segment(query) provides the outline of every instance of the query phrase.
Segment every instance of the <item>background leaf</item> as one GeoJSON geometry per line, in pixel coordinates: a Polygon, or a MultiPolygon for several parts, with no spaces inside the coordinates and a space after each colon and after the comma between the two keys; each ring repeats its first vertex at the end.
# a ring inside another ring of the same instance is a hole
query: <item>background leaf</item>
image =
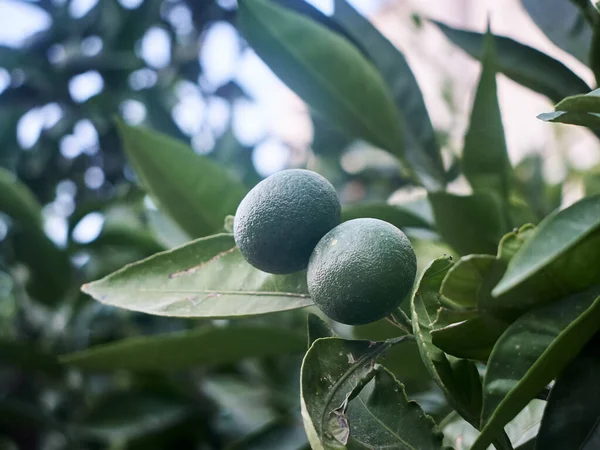
{"type": "Polygon", "coordinates": [[[3,340],[0,340],[0,366],[9,366],[14,368],[18,368],[30,371],[40,371],[55,375],[61,374],[62,370],[56,356],[40,349],[28,342],[3,340]]]}
{"type": "Polygon", "coordinates": [[[336,0],[333,18],[343,26],[366,50],[387,84],[397,109],[405,122],[404,133],[411,136],[407,143],[405,154],[423,186],[430,190],[440,190],[445,184],[444,167],[438,142],[419,86],[403,54],[378,31],[376,27],[360,14],[345,0],[336,0]]]}
{"type": "Polygon", "coordinates": [[[293,309],[309,306],[312,302],[307,293],[305,272],[284,276],[267,274],[252,267],[245,261],[237,248],[231,235],[221,234],[196,240],[176,249],[158,254],[128,266],[100,280],[84,285],[81,290],[103,303],[149,314],[184,317],[199,317],[212,318],[239,317],[293,309]]]}
{"type": "Polygon", "coordinates": [[[484,37],[484,45],[482,61],[482,69],[471,113],[469,127],[465,136],[462,158],[463,173],[471,185],[475,193],[488,191],[497,194],[502,201],[502,213],[506,214],[506,202],[508,198],[512,179],[511,167],[507,151],[501,114],[497,96],[496,73],[496,62],[494,43],[494,39],[489,30],[484,37]]]}
{"type": "Polygon", "coordinates": [[[513,322],[497,342],[489,359],[483,384],[482,431],[471,450],[484,450],[498,434],[502,432],[504,426],[518,414],[544,387],[548,385],[579,352],[587,342],[600,328],[600,287],[595,287],[587,291],[530,311],[513,322]]]}
{"type": "MultiPolygon", "coordinates": [[[[535,49],[504,36],[493,36],[496,53],[496,70],[502,73],[516,82],[534,91],[546,96],[556,104],[567,96],[588,92],[590,88],[583,80],[559,61],[535,49]]],[[[449,40],[462,49],[475,59],[483,60],[483,48],[484,34],[454,28],[440,22],[432,21],[449,40]]]]}
{"type": "Polygon", "coordinates": [[[116,342],[94,347],[83,351],[61,356],[62,363],[88,370],[109,370],[122,369],[138,371],[162,371],[179,370],[200,365],[215,365],[233,363],[245,358],[255,358],[298,352],[304,350],[305,338],[300,333],[272,327],[256,326],[240,326],[212,327],[206,326],[196,330],[180,333],[130,338],[116,342]]]}
{"type": "Polygon", "coordinates": [[[308,348],[319,338],[332,337],[336,336],[334,332],[325,321],[315,314],[311,313],[308,313],[307,318],[307,324],[308,348]]]}
{"type": "Polygon", "coordinates": [[[563,371],[552,388],[537,440],[537,448],[542,449],[554,450],[571,448],[576,449],[591,450],[600,442],[596,436],[600,436],[600,388],[597,375],[600,371],[600,341],[597,335],[563,371]]]}
{"type": "Polygon", "coordinates": [[[221,230],[225,216],[235,213],[238,205],[246,193],[246,189],[228,173],[225,168],[205,157],[197,154],[188,146],[165,135],[144,129],[127,126],[122,122],[118,122],[120,132],[124,148],[136,173],[140,178],[144,187],[160,206],[161,210],[167,212],[192,238],[203,237],[221,230]]]}
{"type": "Polygon", "coordinates": [[[554,0],[521,0],[521,3],[536,24],[556,46],[569,53],[582,62],[587,65],[590,51],[590,46],[592,35],[591,27],[586,22],[583,16],[572,1],[554,0]]]}
{"type": "Polygon", "coordinates": [[[342,221],[352,220],[358,218],[374,218],[386,221],[401,229],[414,227],[415,228],[433,229],[432,224],[428,222],[422,217],[411,210],[394,205],[390,205],[383,202],[371,202],[343,206],[342,211],[342,221]]]}
{"type": "Polygon", "coordinates": [[[428,197],[433,210],[438,231],[447,243],[462,255],[475,253],[492,255],[496,253],[497,245],[504,233],[508,231],[508,226],[503,218],[499,199],[490,193],[482,192],[468,196],[459,196],[444,192],[429,193],[428,197]]]}
{"type": "Polygon", "coordinates": [[[239,10],[240,26],[248,42],[273,71],[314,110],[345,133],[364,139],[398,156],[402,156],[403,144],[400,119],[382,78],[368,60],[346,39],[301,15],[263,0],[240,1],[239,10]]]}

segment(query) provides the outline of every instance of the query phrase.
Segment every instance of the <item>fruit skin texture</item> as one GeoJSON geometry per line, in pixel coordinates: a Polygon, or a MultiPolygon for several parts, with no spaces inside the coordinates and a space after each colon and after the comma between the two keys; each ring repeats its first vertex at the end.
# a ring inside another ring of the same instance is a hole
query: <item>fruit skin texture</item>
{"type": "Polygon", "coordinates": [[[344,222],[325,235],[317,245],[310,258],[307,276],[309,293],[317,306],[329,317],[339,322],[350,325],[361,325],[376,321],[389,315],[411,291],[416,274],[417,264],[416,256],[409,240],[403,232],[389,223],[378,219],[362,218],[344,222]]]}
{"type": "Polygon", "coordinates": [[[306,269],[311,253],[318,242],[325,234],[341,222],[341,207],[334,187],[323,177],[314,172],[301,169],[291,169],[278,172],[257,184],[240,203],[234,219],[234,239],[242,254],[249,263],[260,270],[275,274],[286,274],[306,269]]]}

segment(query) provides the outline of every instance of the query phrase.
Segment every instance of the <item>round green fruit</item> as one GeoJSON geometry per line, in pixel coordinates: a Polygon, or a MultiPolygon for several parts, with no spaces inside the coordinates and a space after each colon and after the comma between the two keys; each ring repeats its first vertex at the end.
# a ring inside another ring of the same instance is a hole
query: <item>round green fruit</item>
{"type": "Polygon", "coordinates": [[[234,221],[234,235],[235,241],[245,259],[253,266],[263,271],[276,274],[286,274],[306,269],[312,251],[320,239],[329,231],[341,222],[341,207],[334,187],[323,177],[314,172],[300,169],[292,169],[279,172],[258,183],[239,204],[234,221]]]}
{"type": "Polygon", "coordinates": [[[344,324],[355,325],[367,324],[385,317],[394,311],[411,290],[416,276],[417,264],[416,256],[409,240],[403,232],[389,223],[378,219],[363,218],[347,221],[334,228],[319,241],[310,258],[307,276],[309,293],[317,306],[329,317],[344,324]]]}

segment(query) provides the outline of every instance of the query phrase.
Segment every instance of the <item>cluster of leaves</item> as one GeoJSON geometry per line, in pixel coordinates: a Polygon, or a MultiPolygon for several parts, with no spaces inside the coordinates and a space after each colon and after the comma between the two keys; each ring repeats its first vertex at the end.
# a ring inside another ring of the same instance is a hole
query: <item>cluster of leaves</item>
{"type": "MultiPolygon", "coordinates": [[[[233,243],[230,216],[248,189],[222,164],[193,152],[187,145],[162,134],[116,122],[125,152],[143,190],[156,204],[153,230],[139,219],[125,228],[119,220],[144,198],[137,188],[108,208],[106,227],[90,246],[58,249],[43,233],[41,208],[34,194],[9,171],[0,172],[0,209],[11,221],[12,243],[26,247],[14,252],[21,264],[0,280],[0,297],[14,308],[3,312],[0,359],[11,368],[2,376],[7,387],[0,405],[0,437],[31,449],[49,442],[65,447],[83,442],[93,447],[155,448],[205,446],[209,448],[416,448],[531,449],[596,448],[599,437],[598,385],[593,375],[597,367],[600,320],[599,254],[600,198],[592,195],[559,212],[560,190],[543,182],[539,160],[526,161],[525,178],[509,162],[496,91],[497,71],[554,101],[564,117],[583,117],[579,123],[594,129],[594,91],[559,61],[510,39],[437,25],[450,40],[483,63],[459,168],[474,192],[461,197],[446,190],[457,169],[444,166],[442,153],[417,83],[403,55],[345,1],[335,0],[335,14],[328,18],[302,1],[240,0],[238,14],[240,29],[254,50],[336,135],[367,141],[398,158],[402,179],[427,189],[427,199],[413,204],[367,203],[343,206],[343,218],[378,217],[406,230],[415,243],[426,239],[427,249],[416,248],[421,264],[434,247],[437,258],[424,268],[407,304],[387,321],[353,329],[325,322],[315,315],[302,273],[283,276],[266,274],[247,264],[233,243]],[[90,283],[113,269],[82,270],[75,265],[77,252],[107,252],[123,241],[135,250],[130,256],[147,257],[90,283]],[[174,239],[170,219],[193,241],[174,239]],[[92,304],[74,288],[84,281],[83,291],[99,301],[92,304]]],[[[581,52],[571,39],[596,40],[556,25],[576,17],[595,25],[596,11],[583,2],[561,3],[553,16],[542,2],[523,0],[524,6],[548,36],[567,51],[581,52]]],[[[76,222],[95,206],[75,215],[76,222]]]]}

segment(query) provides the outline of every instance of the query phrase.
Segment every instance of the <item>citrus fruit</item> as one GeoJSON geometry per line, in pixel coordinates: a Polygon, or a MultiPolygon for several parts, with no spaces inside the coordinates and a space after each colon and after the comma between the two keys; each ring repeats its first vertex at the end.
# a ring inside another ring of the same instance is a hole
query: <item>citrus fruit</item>
{"type": "Polygon", "coordinates": [[[278,172],[257,184],[246,196],[239,205],[234,220],[234,239],[245,259],[253,266],[263,271],[276,274],[285,274],[295,272],[306,268],[312,251],[317,243],[327,232],[340,223],[341,207],[334,187],[323,177],[314,172],[300,169],[292,169],[278,172]]]}
{"type": "Polygon", "coordinates": [[[317,306],[329,317],[344,324],[359,325],[376,321],[390,314],[411,291],[416,274],[417,264],[415,253],[410,242],[404,233],[390,223],[378,219],[363,218],[347,221],[334,228],[319,241],[310,258],[307,275],[309,293],[317,306]]]}

